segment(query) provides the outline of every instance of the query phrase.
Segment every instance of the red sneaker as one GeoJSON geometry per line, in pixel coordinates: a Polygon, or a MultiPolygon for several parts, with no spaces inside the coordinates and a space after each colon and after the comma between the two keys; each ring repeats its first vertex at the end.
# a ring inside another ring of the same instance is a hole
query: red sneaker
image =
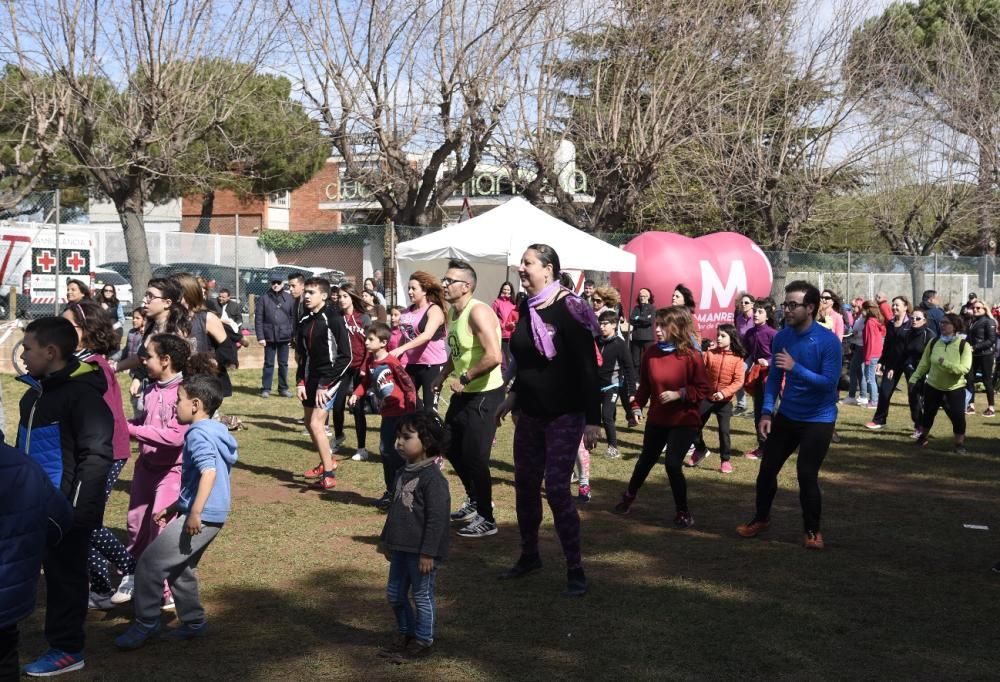
{"type": "Polygon", "coordinates": [[[750,451],[745,452],[744,457],[748,459],[755,460],[759,460],[762,456],[762,452],[760,446],[750,451]]]}
{"type": "Polygon", "coordinates": [[[824,549],[824,542],[821,533],[810,531],[805,533],[803,544],[806,549],[815,549],[820,550],[824,549]]]}
{"type": "Polygon", "coordinates": [[[336,478],[336,470],[324,471],[319,479],[312,483],[311,487],[316,489],[329,490],[335,488],[337,483],[336,478]]]}
{"type": "Polygon", "coordinates": [[[769,521],[762,521],[754,520],[748,523],[740,524],[736,529],[737,533],[744,538],[751,538],[755,537],[769,527],[769,521]]]}
{"type": "Polygon", "coordinates": [[[303,475],[306,478],[319,478],[323,475],[324,469],[322,463],[313,468],[304,472],[303,475]]]}

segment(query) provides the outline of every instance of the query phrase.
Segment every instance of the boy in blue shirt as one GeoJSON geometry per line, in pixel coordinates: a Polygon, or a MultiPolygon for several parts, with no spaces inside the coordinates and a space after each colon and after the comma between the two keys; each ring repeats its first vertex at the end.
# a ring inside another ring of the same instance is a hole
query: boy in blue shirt
{"type": "Polygon", "coordinates": [[[837,416],[837,387],[842,367],[842,346],[834,333],[814,322],[820,302],[820,291],[810,283],[801,280],[792,282],[785,288],[785,300],[783,304],[785,326],[775,337],[772,344],[773,360],[766,384],[759,433],[764,440],[763,457],[756,483],[756,513],[751,521],[736,527],[742,537],[753,538],[769,526],[771,506],[777,490],[777,475],[787,460],[798,447],[797,471],[805,529],[804,546],[808,549],[821,549],[825,546],[819,530],[821,501],[818,473],[831,443],[837,416]],[[775,408],[780,393],[780,406],[775,408]]]}
{"type": "Polygon", "coordinates": [[[205,374],[195,374],[184,379],[178,392],[177,415],[179,423],[191,425],[185,436],[182,465],[181,491],[177,502],[155,514],[156,522],[165,526],[173,516],[178,515],[143,553],[137,565],[134,597],[135,619],[126,632],[114,640],[120,649],[136,649],[161,631],[160,606],[164,581],[168,580],[175,599],[177,616],[183,625],[166,633],[165,637],[172,639],[189,639],[204,636],[207,626],[194,570],[205,550],[221,530],[230,510],[230,471],[237,458],[237,443],[224,425],[210,418],[222,404],[222,385],[216,377],[205,374]]]}

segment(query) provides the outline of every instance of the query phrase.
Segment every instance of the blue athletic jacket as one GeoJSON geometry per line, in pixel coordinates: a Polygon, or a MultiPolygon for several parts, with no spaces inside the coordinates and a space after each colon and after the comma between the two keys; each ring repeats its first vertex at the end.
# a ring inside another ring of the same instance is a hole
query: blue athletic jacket
{"type": "Polygon", "coordinates": [[[66,499],[54,488],[41,468],[21,451],[0,442],[0,560],[0,629],[20,621],[31,613],[35,605],[37,584],[47,539],[56,543],[72,524],[72,511],[66,499]]]}
{"type": "Polygon", "coordinates": [[[814,321],[805,331],[799,332],[791,327],[784,328],[775,335],[771,348],[772,352],[771,366],[765,386],[762,415],[771,415],[780,396],[777,412],[794,421],[825,423],[835,422],[837,417],[837,390],[842,364],[842,344],[835,334],[814,321]],[[787,351],[796,363],[791,372],[786,373],[775,366],[775,359],[781,351],[787,351]]]}
{"type": "Polygon", "coordinates": [[[17,378],[30,387],[20,401],[20,418],[17,446],[42,467],[51,481],[69,501],[74,510],[75,527],[94,529],[101,526],[104,512],[106,479],[113,460],[112,436],[114,429],[113,417],[102,396],[107,386],[102,371],[91,363],[81,363],[74,357],[64,369],[39,379],[26,375],[17,378]]]}

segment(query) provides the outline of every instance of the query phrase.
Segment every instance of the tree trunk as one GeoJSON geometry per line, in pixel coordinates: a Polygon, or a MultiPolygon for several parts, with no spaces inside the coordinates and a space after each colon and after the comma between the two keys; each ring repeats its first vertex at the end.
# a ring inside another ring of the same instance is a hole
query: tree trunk
{"type": "Polygon", "coordinates": [[[214,206],[215,192],[212,188],[204,193],[202,199],[201,213],[199,219],[195,232],[199,234],[211,234],[211,222],[214,211],[214,206]]]}
{"type": "Polygon", "coordinates": [[[914,306],[918,305],[921,301],[923,292],[925,290],[926,280],[925,266],[928,256],[915,256],[910,269],[910,275],[912,292],[912,296],[911,300],[914,306]]]}
{"type": "Polygon", "coordinates": [[[782,249],[774,253],[776,257],[772,265],[773,279],[771,291],[771,295],[775,302],[779,302],[784,300],[784,289],[786,285],[789,263],[789,253],[787,249],[782,249]]]}
{"type": "Polygon", "coordinates": [[[993,156],[992,143],[980,143],[978,178],[976,194],[977,214],[977,247],[975,256],[980,257],[994,252],[995,246],[992,242],[994,233],[993,216],[993,202],[995,162],[993,156]]]}
{"type": "Polygon", "coordinates": [[[147,284],[151,276],[151,267],[142,212],[142,202],[138,200],[128,199],[117,207],[123,230],[133,296],[133,304],[140,303],[147,284]]]}

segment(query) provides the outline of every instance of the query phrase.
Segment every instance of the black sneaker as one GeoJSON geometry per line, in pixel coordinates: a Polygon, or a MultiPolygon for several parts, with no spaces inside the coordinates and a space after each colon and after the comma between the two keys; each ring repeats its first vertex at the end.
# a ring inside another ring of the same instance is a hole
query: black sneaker
{"type": "Polygon", "coordinates": [[[501,580],[515,579],[523,577],[533,572],[542,568],[542,562],[538,554],[528,556],[522,555],[512,567],[497,577],[501,580]]]}
{"type": "Polygon", "coordinates": [[[613,513],[620,515],[625,515],[629,513],[631,505],[636,500],[636,496],[627,492],[622,494],[622,499],[612,510],[613,513]]]}
{"type": "Polygon", "coordinates": [[[684,529],[694,527],[694,520],[692,515],[690,512],[682,511],[678,511],[673,521],[673,526],[678,529],[684,529]]]}
{"type": "Polygon", "coordinates": [[[498,531],[496,523],[485,519],[477,514],[470,524],[465,527],[458,530],[457,533],[460,537],[473,538],[485,537],[495,535],[498,531]]]}
{"type": "Polygon", "coordinates": [[[471,522],[478,514],[476,503],[467,497],[462,506],[457,510],[451,513],[450,518],[452,522],[471,522]]]}
{"type": "Polygon", "coordinates": [[[381,511],[388,511],[391,506],[392,500],[392,495],[387,491],[373,504],[381,511]]]}
{"type": "Polygon", "coordinates": [[[996,574],[1000,574],[1000,562],[999,562],[995,564],[994,564],[991,570],[992,572],[996,574]]]}
{"type": "Polygon", "coordinates": [[[582,567],[578,568],[567,570],[567,587],[562,594],[568,597],[580,597],[585,595],[587,591],[587,581],[582,567]]]}

